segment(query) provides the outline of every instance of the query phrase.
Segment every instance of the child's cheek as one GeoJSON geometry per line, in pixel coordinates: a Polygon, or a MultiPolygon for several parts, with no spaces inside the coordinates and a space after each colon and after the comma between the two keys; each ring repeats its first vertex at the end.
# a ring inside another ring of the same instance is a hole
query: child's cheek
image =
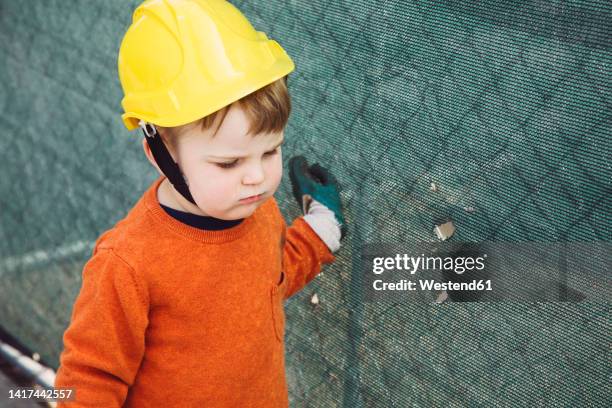
{"type": "Polygon", "coordinates": [[[273,161],[272,168],[270,174],[270,189],[276,190],[280,184],[283,176],[282,156],[280,154],[275,156],[275,160],[273,161]]]}
{"type": "Polygon", "coordinates": [[[209,194],[217,197],[221,200],[231,198],[233,193],[236,188],[235,186],[239,184],[239,178],[237,174],[233,172],[228,172],[222,170],[224,169],[219,169],[219,171],[207,181],[207,185],[209,194]]]}
{"type": "Polygon", "coordinates": [[[197,189],[198,196],[209,203],[218,203],[228,198],[228,194],[227,190],[231,190],[228,179],[228,177],[224,170],[214,165],[200,170],[195,184],[197,189]]]}

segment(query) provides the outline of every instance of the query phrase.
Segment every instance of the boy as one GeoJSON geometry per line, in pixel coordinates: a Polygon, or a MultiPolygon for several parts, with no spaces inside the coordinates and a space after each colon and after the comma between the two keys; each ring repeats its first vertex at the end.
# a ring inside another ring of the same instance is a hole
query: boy
{"type": "Polygon", "coordinates": [[[337,181],[319,165],[308,166],[303,157],[289,160],[293,192],[304,213],[288,229],[273,196],[282,178],[281,146],[290,108],[285,76],[294,69],[293,63],[279,45],[254,29],[235,7],[223,0],[148,0],[137,8],[119,51],[119,75],[125,95],[123,121],[130,130],[140,126],[145,134],[143,146],[147,158],[161,174],[124,218],[98,238],[93,254],[83,270],[83,281],[64,340],[55,387],[76,389],[76,400],[59,407],[288,407],[284,360],[284,300],[299,291],[319,273],[322,264],[333,262],[345,229],[337,181]]]}

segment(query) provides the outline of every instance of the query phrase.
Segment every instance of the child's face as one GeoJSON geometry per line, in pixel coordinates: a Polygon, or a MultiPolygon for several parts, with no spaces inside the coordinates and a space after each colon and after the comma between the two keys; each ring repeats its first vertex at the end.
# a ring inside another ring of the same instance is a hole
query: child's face
{"type": "Polygon", "coordinates": [[[247,135],[249,123],[242,109],[235,104],[227,113],[223,123],[214,138],[211,137],[218,123],[203,132],[198,124],[182,127],[178,136],[176,150],[171,152],[187,180],[188,185],[197,207],[183,198],[173,189],[174,196],[181,200],[181,206],[196,214],[210,216],[221,219],[230,220],[248,217],[268,198],[274,194],[280,183],[282,176],[282,153],[280,144],[284,137],[284,132],[256,135],[247,135]],[[261,199],[254,202],[243,202],[242,199],[262,193],[261,199]]]}

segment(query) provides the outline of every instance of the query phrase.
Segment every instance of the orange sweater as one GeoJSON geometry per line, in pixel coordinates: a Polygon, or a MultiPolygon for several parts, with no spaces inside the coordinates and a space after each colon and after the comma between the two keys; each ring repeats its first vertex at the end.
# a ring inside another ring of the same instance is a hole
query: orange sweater
{"type": "Polygon", "coordinates": [[[84,267],[80,292],[74,305],[70,324],[63,337],[64,346],[54,387],[76,387],[76,401],[58,404],[58,407],[208,407],[288,407],[288,400],[284,360],[284,335],[285,321],[283,301],[300,290],[319,273],[322,264],[334,262],[335,257],[301,216],[288,229],[274,198],[269,199],[239,225],[220,231],[201,230],[182,223],[168,215],[159,205],[156,195],[162,176],[151,185],[127,216],[98,238],[92,257],[84,267]]]}

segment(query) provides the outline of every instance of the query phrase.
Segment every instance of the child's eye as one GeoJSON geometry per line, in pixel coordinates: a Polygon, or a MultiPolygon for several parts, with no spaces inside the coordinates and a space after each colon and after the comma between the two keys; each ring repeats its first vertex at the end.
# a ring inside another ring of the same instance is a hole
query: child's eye
{"type": "Polygon", "coordinates": [[[223,168],[225,169],[234,167],[237,163],[237,159],[236,161],[227,163],[216,163],[218,167],[223,168]]]}
{"type": "Polygon", "coordinates": [[[272,151],[264,153],[267,155],[271,155],[270,156],[275,154],[278,153],[279,149],[279,148],[276,149],[272,151]]]}
{"type": "MultiPolygon", "coordinates": [[[[218,167],[222,168],[227,169],[234,167],[235,167],[238,162],[238,160],[233,161],[235,162],[221,163],[215,163],[218,167]]],[[[279,152],[279,148],[276,149],[265,153],[265,155],[270,156],[277,154],[279,152]]]]}

